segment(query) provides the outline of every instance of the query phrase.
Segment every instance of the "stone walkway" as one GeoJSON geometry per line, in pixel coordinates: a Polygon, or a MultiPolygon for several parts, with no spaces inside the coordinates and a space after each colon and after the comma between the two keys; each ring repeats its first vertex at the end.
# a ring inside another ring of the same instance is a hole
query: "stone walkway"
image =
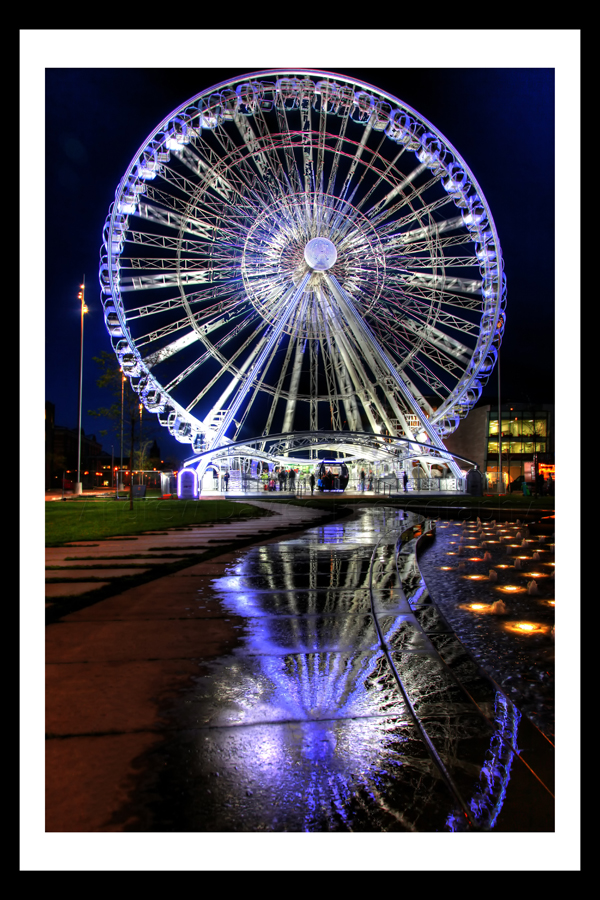
{"type": "Polygon", "coordinates": [[[48,600],[50,589],[64,596],[76,590],[80,595],[120,577],[133,567],[128,557],[125,569],[114,569],[114,558],[139,555],[142,570],[148,571],[147,555],[154,555],[154,563],[168,554],[197,555],[202,549],[223,546],[223,554],[206,562],[197,563],[116,594],[64,616],[46,628],[46,832],[124,831],[131,827],[145,830],[137,810],[127,810],[130,790],[145,755],[162,739],[167,723],[161,714],[166,704],[195,676],[201,675],[207,663],[232,650],[238,640],[240,622],[223,612],[218,602],[207,596],[202,608],[190,601],[201,591],[208,592],[214,577],[223,574],[225,566],[238,557],[224,549],[233,542],[254,537],[258,541],[279,540],[284,533],[313,526],[331,514],[323,511],[252,500],[275,516],[136,537],[94,542],[79,542],[68,547],[47,549],[46,564],[72,567],[60,570],[47,569],[47,577],[65,580],[45,586],[48,600]],[[79,564],[104,564],[112,568],[85,570],[106,573],[104,582],[73,581],[73,561],[79,564]]]}

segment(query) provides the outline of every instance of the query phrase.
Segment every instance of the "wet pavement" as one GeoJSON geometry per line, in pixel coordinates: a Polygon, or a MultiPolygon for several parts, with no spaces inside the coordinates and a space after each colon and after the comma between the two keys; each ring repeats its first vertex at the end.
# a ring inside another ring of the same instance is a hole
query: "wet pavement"
{"type": "MultiPolygon", "coordinates": [[[[128,783],[110,817],[91,830],[243,832],[312,832],[553,831],[553,748],[471,659],[431,600],[416,561],[417,542],[434,539],[423,535],[422,518],[391,507],[362,507],[344,521],[314,527],[298,537],[271,541],[234,554],[209,577],[207,568],[178,576],[179,620],[161,598],[152,615],[165,616],[164,633],[145,649],[142,617],[152,604],[151,592],[140,593],[124,613],[118,597],[67,618],[78,628],[119,618],[129,650],[105,649],[115,665],[138,653],[138,667],[155,654],[186,662],[177,673],[178,687],[167,696],[158,689],[160,726],[139,749],[128,783]],[[187,645],[179,633],[186,618],[187,645]],[[213,643],[201,650],[202,635],[213,643]]],[[[80,662],[92,663],[83,641],[80,662]]]]}

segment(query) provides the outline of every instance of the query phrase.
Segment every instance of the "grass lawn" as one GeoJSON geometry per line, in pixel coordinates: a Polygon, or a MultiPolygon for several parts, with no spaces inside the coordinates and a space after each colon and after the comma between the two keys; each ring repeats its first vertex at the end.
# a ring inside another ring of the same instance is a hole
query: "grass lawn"
{"type": "Polygon", "coordinates": [[[135,501],[131,511],[129,501],[107,501],[45,502],[46,546],[57,546],[69,541],[98,540],[118,535],[134,535],[145,531],[164,530],[169,528],[261,517],[267,513],[249,504],[235,503],[226,499],[204,500],[205,501],[153,500],[135,501]]]}

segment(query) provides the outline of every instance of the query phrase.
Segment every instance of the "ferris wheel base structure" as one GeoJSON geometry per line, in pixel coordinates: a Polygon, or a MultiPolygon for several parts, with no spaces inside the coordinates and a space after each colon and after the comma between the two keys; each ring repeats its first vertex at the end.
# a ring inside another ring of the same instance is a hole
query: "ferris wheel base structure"
{"type": "MultiPolygon", "coordinates": [[[[406,470],[406,465],[417,464],[428,476],[432,465],[448,467],[447,476],[454,476],[449,463],[459,461],[468,466],[477,467],[475,462],[444,449],[430,448],[425,452],[421,442],[404,438],[366,432],[330,431],[321,430],[317,433],[307,431],[260,436],[206,450],[185,461],[184,468],[196,470],[198,478],[198,496],[201,492],[202,477],[209,465],[231,465],[233,460],[251,460],[264,462],[272,466],[305,466],[318,463],[323,452],[333,452],[338,454],[337,459],[347,465],[373,464],[379,462],[387,463],[396,474],[406,470]]],[[[465,479],[456,476],[455,485],[448,490],[465,492],[465,479]]]]}
{"type": "Polygon", "coordinates": [[[433,124],[397,97],[359,80],[328,71],[281,69],[249,73],[204,89],[167,115],[138,149],[119,184],[104,227],[99,275],[105,322],[119,365],[144,405],[194,455],[185,462],[202,476],[209,462],[234,454],[283,463],[308,464],[318,450],[335,451],[356,460],[421,460],[424,469],[435,460],[460,480],[464,473],[443,442],[473,408],[496,364],[506,321],[506,282],[499,238],[487,200],[466,161],[433,124]]]}

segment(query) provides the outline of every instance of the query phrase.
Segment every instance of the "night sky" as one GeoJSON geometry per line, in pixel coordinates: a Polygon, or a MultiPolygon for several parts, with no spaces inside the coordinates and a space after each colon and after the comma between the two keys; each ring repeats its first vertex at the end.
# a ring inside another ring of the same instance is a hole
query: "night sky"
{"type": "MultiPolygon", "coordinates": [[[[102,228],[118,182],[141,143],[166,114],[200,90],[248,70],[244,69],[173,69],[47,68],[45,82],[46,110],[46,382],[45,397],[56,405],[56,423],[72,428],[77,426],[80,324],[77,296],[80,280],[85,274],[88,314],[85,320],[83,410],[84,432],[96,433],[108,424],[87,415],[87,411],[112,402],[95,384],[99,373],[91,358],[112,347],[103,323],[97,272],[102,228]]],[[[501,354],[503,398],[549,402],[554,400],[554,72],[551,68],[467,69],[362,68],[330,67],[322,66],[365,80],[401,98],[435,124],[466,159],[486,196],[495,219],[503,251],[508,288],[507,324],[501,354]]],[[[189,449],[173,440],[165,429],[159,429],[159,442],[163,455],[171,452],[185,459],[189,449]]],[[[483,393],[497,397],[497,379],[494,373],[483,393]]],[[[111,438],[104,438],[105,448],[110,452],[111,438]]]]}

